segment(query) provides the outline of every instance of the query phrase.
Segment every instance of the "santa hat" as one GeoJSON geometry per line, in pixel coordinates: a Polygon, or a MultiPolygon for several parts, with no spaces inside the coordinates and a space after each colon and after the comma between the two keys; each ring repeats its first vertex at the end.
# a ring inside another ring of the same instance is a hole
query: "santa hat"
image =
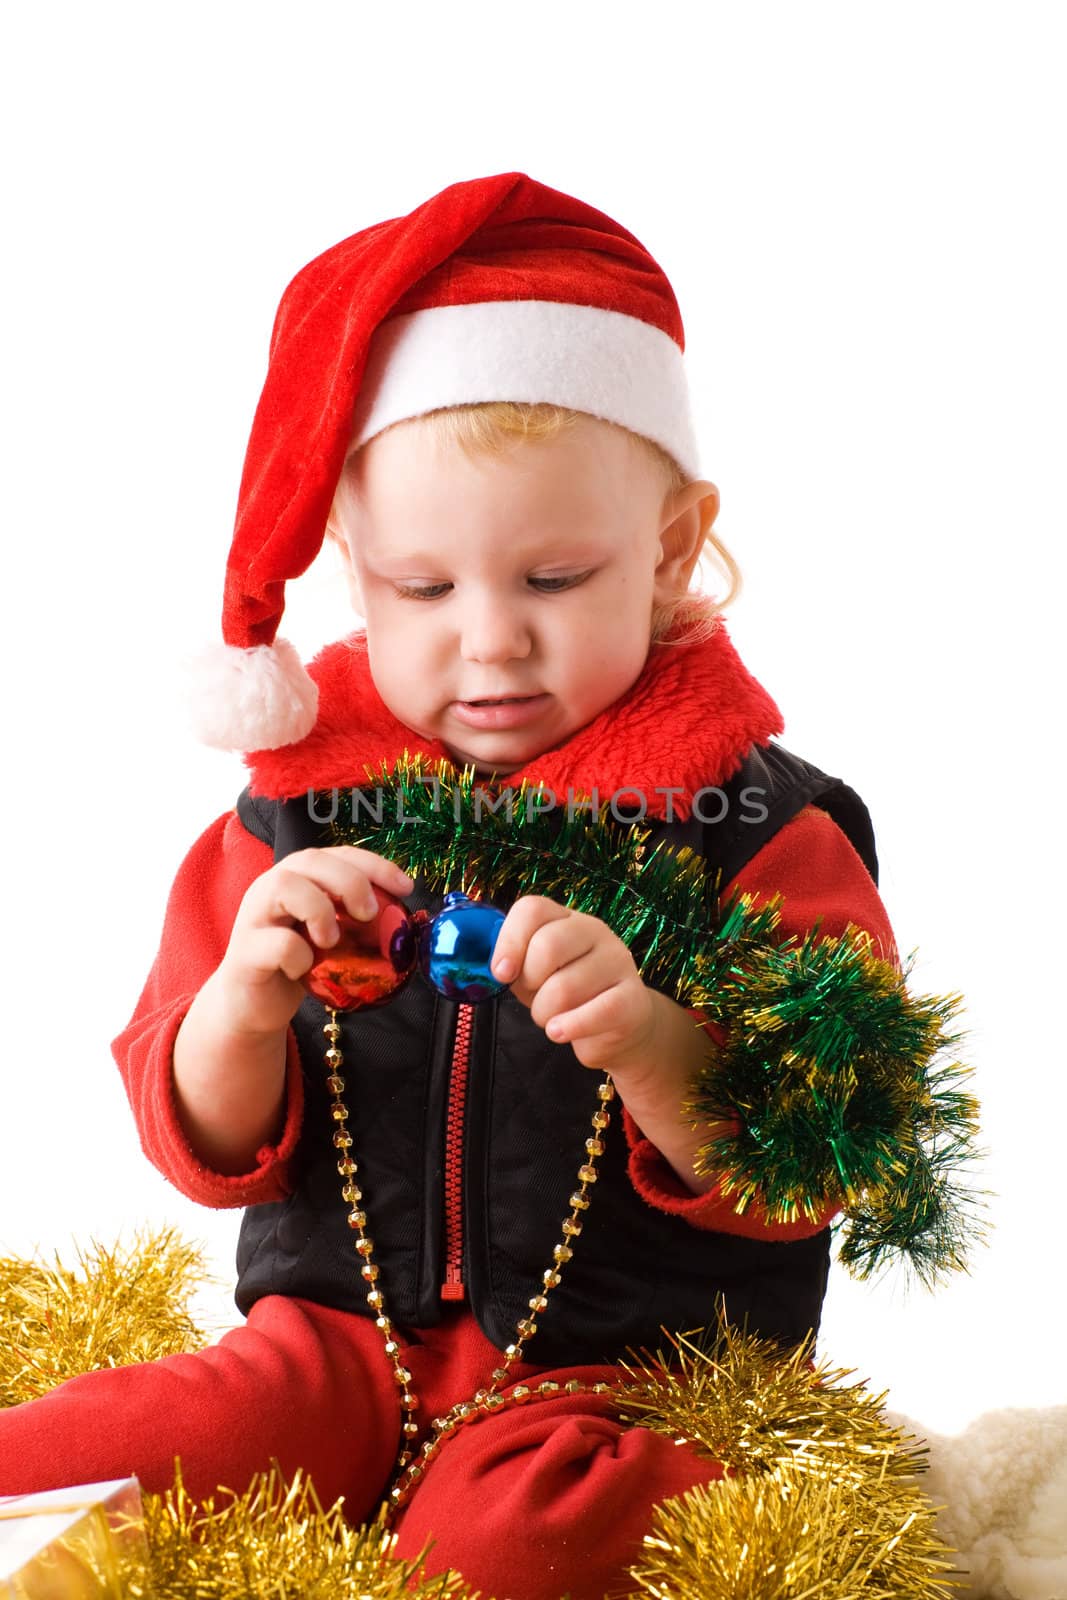
{"type": "Polygon", "coordinates": [[[224,642],[201,660],[195,692],[198,732],[206,744],[246,751],[277,748],[301,740],[316,722],[317,688],[290,644],[278,637],[286,581],[304,573],[320,550],[336,485],[347,453],[392,424],[442,407],[497,400],[557,404],[616,423],[661,445],[690,476],[699,476],[683,362],[684,332],[669,280],[638,240],[607,215],[515,172],[453,184],[405,216],[364,229],[312,260],[285,290],[274,325],[267,376],[251,429],[226,575],[222,624],[224,642]]]}

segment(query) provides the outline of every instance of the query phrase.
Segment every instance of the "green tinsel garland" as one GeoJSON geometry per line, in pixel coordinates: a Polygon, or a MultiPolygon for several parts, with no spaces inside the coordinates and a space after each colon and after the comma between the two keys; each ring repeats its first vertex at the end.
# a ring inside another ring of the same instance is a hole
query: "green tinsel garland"
{"type": "Polygon", "coordinates": [[[954,1175],[976,1156],[977,1103],[958,1087],[969,1071],[958,1062],[936,1063],[960,1038],[946,1027],[961,1005],[960,996],[911,996],[904,973],[872,954],[869,934],[851,927],[840,937],[819,939],[817,927],[800,939],[747,951],[743,969],[710,959],[708,975],[695,983],[688,999],[726,1032],[725,1046],[692,1097],[689,1109],[697,1122],[739,1121],[736,1131],[722,1132],[701,1151],[697,1171],[718,1174],[724,1193],[736,1194],[739,1212],[758,1199],[775,1220],[792,1220],[840,1197],[846,1218],[841,1260],[863,1277],[898,1252],[904,1252],[920,1279],[930,1284],[946,1269],[964,1267],[968,1240],[981,1234],[975,1197],[954,1175]]]}
{"type": "Polygon", "coordinates": [[[904,973],[873,955],[870,936],[851,925],[840,937],[775,938],[782,898],[757,906],[745,895],[722,902],[718,878],[691,849],[648,848],[650,829],[613,820],[605,803],[595,817],[575,799],[569,812],[524,780],[512,789],[476,780],[474,770],[407,754],[392,766],[368,769],[368,785],[318,800],[336,811],[330,830],[333,841],[360,845],[398,863],[433,889],[461,888],[488,900],[540,894],[603,920],[629,948],[644,979],[725,1029],[726,1046],[715,1051],[687,1109],[695,1125],[720,1124],[699,1155],[697,1171],[715,1174],[741,1214],[757,1198],[776,1222],[815,1217],[833,1205],[842,1207],[840,1259],[855,1276],[866,1277],[899,1255],[928,1286],[947,1270],[965,1268],[968,1246],[983,1239],[979,1198],[956,1174],[976,1159],[977,1103],[959,1087],[971,1069],[940,1059],[961,1037],[947,1027],[962,1007],[961,996],[911,996],[904,973]]]}
{"type": "MultiPolygon", "coordinates": [[[[415,755],[371,774],[368,789],[339,792],[330,836],[338,843],[358,844],[398,863],[433,889],[460,889],[487,899],[533,894],[556,898],[607,923],[631,951],[647,982],[679,995],[696,979],[699,959],[718,915],[718,886],[694,851],[646,847],[650,830],[605,822],[575,808],[573,817],[541,808],[542,792],[524,783],[502,792],[512,800],[510,809],[489,809],[495,792],[468,767],[460,773],[445,760],[434,762],[415,755]]],[[[327,815],[333,807],[334,796],[316,796],[316,814],[327,815]]]]}

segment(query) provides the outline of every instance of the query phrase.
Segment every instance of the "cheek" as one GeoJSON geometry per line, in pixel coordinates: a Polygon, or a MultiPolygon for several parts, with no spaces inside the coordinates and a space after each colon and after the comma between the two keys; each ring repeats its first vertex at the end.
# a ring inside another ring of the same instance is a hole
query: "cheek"
{"type": "Polygon", "coordinates": [[[588,619],[578,638],[572,638],[567,649],[567,674],[572,691],[579,700],[600,705],[609,702],[627,689],[640,673],[647,658],[650,628],[642,626],[639,619],[627,615],[619,606],[612,614],[588,619]]]}
{"type": "Polygon", "coordinates": [[[384,599],[371,605],[367,619],[367,633],[373,647],[383,655],[395,652],[395,647],[400,644],[410,645],[423,637],[426,631],[420,624],[422,620],[407,607],[398,602],[384,599]]]}
{"type": "Polygon", "coordinates": [[[391,607],[380,608],[367,619],[367,634],[371,672],[382,698],[395,709],[398,704],[411,708],[425,705],[433,699],[433,686],[440,676],[439,665],[435,667],[434,629],[429,619],[406,610],[398,612],[391,607]]]}

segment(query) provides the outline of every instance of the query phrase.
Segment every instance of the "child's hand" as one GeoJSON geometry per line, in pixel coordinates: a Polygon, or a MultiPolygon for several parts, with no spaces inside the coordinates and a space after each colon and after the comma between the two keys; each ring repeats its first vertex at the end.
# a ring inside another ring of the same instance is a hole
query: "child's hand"
{"type": "Polygon", "coordinates": [[[358,920],[368,920],[378,912],[370,884],[401,897],[414,889],[414,881],[394,863],[356,846],[312,848],[290,854],[254,881],[245,894],[235,920],[226,954],[212,980],[215,1005],[232,1033],[271,1034],[285,1028],[307,993],[300,981],[316,960],[308,937],[322,950],[333,946],[338,936],[334,901],[339,902],[358,920]]]}
{"type": "Polygon", "coordinates": [[[628,948],[599,918],[569,909],[545,897],[527,896],[515,902],[506,917],[498,938],[492,962],[493,976],[510,984],[511,990],[554,1042],[569,1042],[580,1062],[587,1067],[614,1071],[649,1059],[658,1020],[654,993],[643,983],[628,948]]]}
{"type": "Polygon", "coordinates": [[[683,1007],[643,983],[628,948],[601,920],[532,895],[514,903],[500,931],[492,963],[493,975],[507,983],[552,1040],[569,1042],[579,1061],[587,1067],[610,1072],[623,1102],[645,1137],[652,1142],[692,1194],[712,1188],[712,1176],[697,1177],[693,1166],[697,1151],[715,1129],[694,1129],[683,1111],[690,1087],[707,1063],[708,1037],[683,1007]]]}

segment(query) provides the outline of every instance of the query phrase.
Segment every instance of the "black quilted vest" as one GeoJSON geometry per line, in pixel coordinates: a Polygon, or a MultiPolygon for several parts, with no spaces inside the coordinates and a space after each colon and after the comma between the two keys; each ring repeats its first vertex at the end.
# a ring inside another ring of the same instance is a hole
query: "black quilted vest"
{"type": "MultiPolygon", "coordinates": [[[[818,1328],[829,1266],[830,1229],[799,1242],[764,1242],[699,1230],[648,1205],[634,1190],[627,1174],[627,1147],[617,1103],[582,1234],[528,1352],[541,1365],[600,1362],[662,1342],[661,1329],[688,1330],[712,1323],[720,1296],[731,1321],[789,1346],[818,1328]]],[[[483,1331],[500,1349],[510,1342],[551,1258],[582,1159],[600,1076],[579,1064],[569,1045],[552,1044],[518,1001],[508,993],[474,1008],[463,1153],[463,1276],[469,1303],[483,1331]]],[[[416,977],[386,1006],[342,1017],[343,1072],[360,1181],[389,1314],[400,1327],[433,1326],[442,1316],[445,1132],[457,1008],[416,977]]],[[[306,1106],[291,1198],[246,1209],[239,1238],[237,1304],[244,1313],[261,1296],[279,1292],[370,1315],[340,1191],[323,1062],[325,1008],[309,996],[292,1021],[304,1067],[306,1106]]],[[[655,843],[699,850],[727,884],[760,847],[809,802],[828,811],[878,881],[873,834],[866,806],[848,786],[773,743],[752,749],[736,776],[698,802],[702,814],[722,821],[643,821],[655,843]]],[[[328,841],[326,827],[312,817],[307,795],[284,801],[253,799],[246,788],[237,804],[245,828],[274,847],[275,857],[328,841]]],[[[406,904],[435,913],[444,898],[418,885],[406,904]]]]}

